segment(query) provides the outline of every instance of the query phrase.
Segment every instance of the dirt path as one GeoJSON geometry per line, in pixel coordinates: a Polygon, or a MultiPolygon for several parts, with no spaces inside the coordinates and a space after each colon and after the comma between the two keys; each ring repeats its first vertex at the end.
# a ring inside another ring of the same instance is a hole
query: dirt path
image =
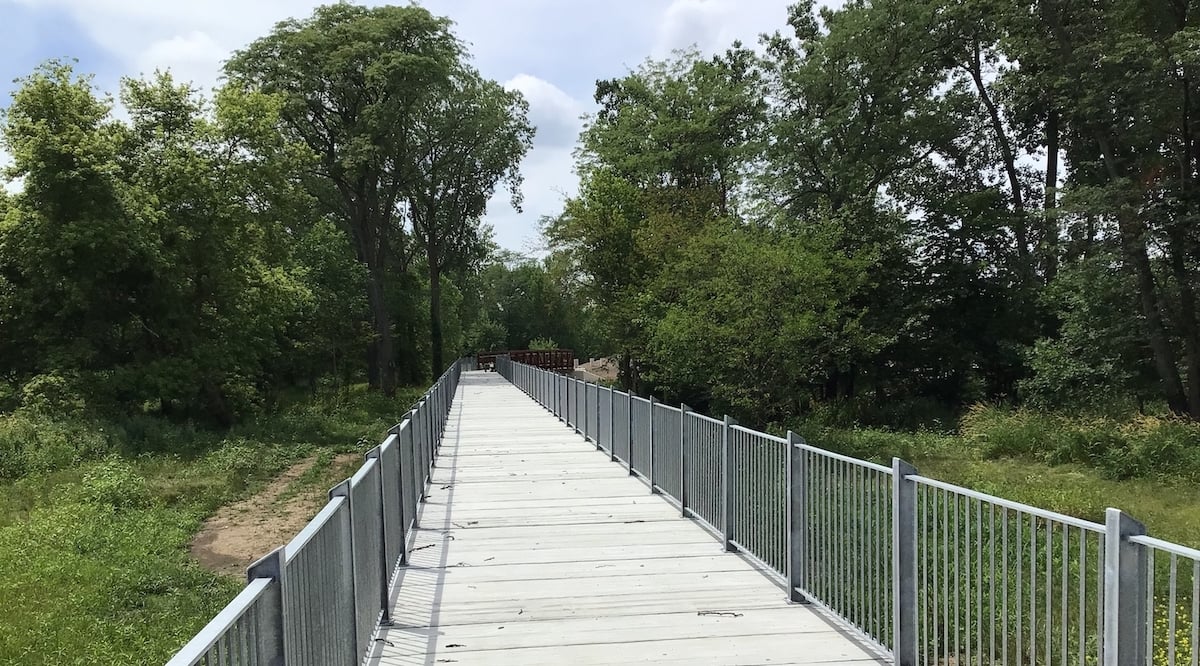
{"type": "Polygon", "coordinates": [[[336,457],[326,470],[321,470],[311,482],[304,482],[312,474],[307,474],[318,461],[315,456],[295,464],[254,496],[223,507],[207,520],[192,542],[190,548],[191,556],[207,569],[233,575],[242,575],[247,566],[273,549],[286,543],[310,520],[326,501],[325,485],[320,482],[328,476],[336,476],[337,471],[362,460],[359,454],[343,454],[336,457]]]}

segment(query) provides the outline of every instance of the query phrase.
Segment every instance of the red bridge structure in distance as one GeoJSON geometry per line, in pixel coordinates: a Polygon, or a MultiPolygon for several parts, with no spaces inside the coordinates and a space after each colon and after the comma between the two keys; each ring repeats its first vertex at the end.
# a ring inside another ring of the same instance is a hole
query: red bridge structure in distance
{"type": "Polygon", "coordinates": [[[477,361],[479,369],[495,369],[495,358],[507,356],[511,361],[554,372],[569,373],[575,369],[575,356],[573,350],[567,349],[555,349],[553,350],[515,350],[482,352],[477,355],[477,361]]]}

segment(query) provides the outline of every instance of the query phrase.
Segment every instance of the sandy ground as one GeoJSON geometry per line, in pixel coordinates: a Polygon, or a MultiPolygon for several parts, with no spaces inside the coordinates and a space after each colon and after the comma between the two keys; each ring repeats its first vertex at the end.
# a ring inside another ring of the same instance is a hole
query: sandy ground
{"type": "MultiPolygon", "coordinates": [[[[313,457],[295,464],[254,496],[223,507],[207,520],[192,542],[190,548],[192,557],[209,570],[234,575],[242,575],[246,567],[268,552],[284,544],[300,531],[324,504],[326,498],[320,487],[304,488],[285,497],[285,493],[317,460],[313,457]]],[[[357,454],[344,454],[335,458],[332,468],[337,468],[362,457],[357,454]]]]}
{"type": "Polygon", "coordinates": [[[595,361],[579,364],[578,369],[583,371],[602,381],[616,381],[619,369],[615,359],[607,358],[602,358],[595,361]]]}

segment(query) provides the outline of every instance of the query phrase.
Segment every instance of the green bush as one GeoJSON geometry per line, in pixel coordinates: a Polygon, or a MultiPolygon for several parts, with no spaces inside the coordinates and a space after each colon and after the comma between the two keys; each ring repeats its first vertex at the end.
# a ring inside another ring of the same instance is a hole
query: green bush
{"type": "Polygon", "coordinates": [[[55,471],[104,454],[110,450],[110,442],[105,433],[100,429],[74,419],[60,420],[47,415],[23,411],[0,415],[0,478],[18,478],[31,474],[55,471]]]}
{"type": "Polygon", "coordinates": [[[36,376],[28,380],[21,388],[21,406],[27,410],[41,414],[59,416],[73,416],[82,413],[87,406],[78,379],[56,372],[36,376]]]}
{"type": "Polygon", "coordinates": [[[80,488],[80,494],[85,501],[119,510],[143,508],[151,504],[151,494],[145,478],[127,461],[117,458],[109,458],[95,465],[84,474],[80,488]]]}

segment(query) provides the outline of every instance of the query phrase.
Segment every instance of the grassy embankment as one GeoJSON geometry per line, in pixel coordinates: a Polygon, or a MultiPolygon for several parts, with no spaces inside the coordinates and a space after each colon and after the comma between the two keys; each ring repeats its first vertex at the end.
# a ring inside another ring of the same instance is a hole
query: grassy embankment
{"type": "Polygon", "coordinates": [[[902,430],[863,427],[851,428],[827,418],[810,419],[790,426],[815,445],[884,463],[897,455],[915,464],[922,474],[1013,500],[1102,523],[1106,507],[1120,508],[1148,525],[1151,535],[1200,548],[1200,425],[1163,417],[1135,417],[1120,419],[977,407],[949,427],[902,430]]]}
{"type": "Polygon", "coordinates": [[[360,390],[336,397],[301,400],[221,434],[148,417],[106,422],[87,418],[57,419],[25,413],[0,414],[0,599],[5,600],[0,626],[0,664],[161,664],[238,592],[243,581],[201,569],[189,556],[188,544],[206,517],[221,506],[251,494],[296,461],[316,456],[316,465],[293,481],[286,494],[322,494],[340,471],[329,466],[336,453],[370,449],[422,391],[412,388],[390,401],[360,390]]]}

